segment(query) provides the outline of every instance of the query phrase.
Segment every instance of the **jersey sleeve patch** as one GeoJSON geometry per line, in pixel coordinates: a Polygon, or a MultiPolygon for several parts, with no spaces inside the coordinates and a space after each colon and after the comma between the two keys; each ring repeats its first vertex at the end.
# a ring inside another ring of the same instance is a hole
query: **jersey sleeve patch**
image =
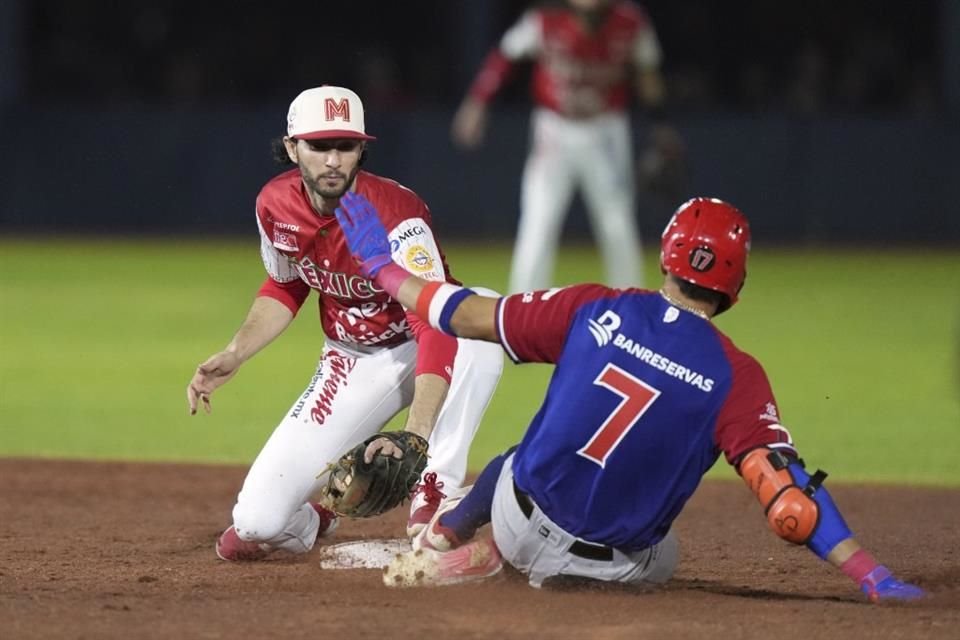
{"type": "MultiPolygon", "coordinates": [[[[260,252],[265,269],[272,280],[282,283],[289,282],[299,279],[299,275],[286,256],[278,250],[276,238],[270,237],[262,222],[259,213],[256,218],[261,241],[260,252]]],[[[292,242],[296,242],[295,235],[292,242]]]]}
{"type": "Polygon", "coordinates": [[[411,273],[426,280],[437,281],[446,281],[442,257],[432,232],[427,222],[422,218],[410,218],[402,221],[388,234],[392,259],[398,264],[411,273]]]}

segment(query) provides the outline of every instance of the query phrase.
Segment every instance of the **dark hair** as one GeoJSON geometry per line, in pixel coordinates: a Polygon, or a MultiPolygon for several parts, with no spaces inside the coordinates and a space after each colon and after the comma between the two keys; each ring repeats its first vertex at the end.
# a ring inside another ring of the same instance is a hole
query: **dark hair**
{"type": "Polygon", "coordinates": [[[271,140],[270,144],[271,148],[271,154],[274,162],[281,166],[286,166],[294,164],[287,153],[283,137],[279,137],[271,140]]]}
{"type": "Polygon", "coordinates": [[[686,297],[696,301],[705,302],[716,305],[717,310],[715,316],[730,308],[731,304],[729,298],[726,294],[700,286],[686,280],[672,276],[677,283],[681,293],[686,297]]]}
{"type": "MultiPolygon", "coordinates": [[[[290,158],[285,146],[283,137],[278,137],[270,141],[271,149],[271,154],[275,163],[281,166],[289,166],[294,164],[290,158]]],[[[358,160],[358,166],[362,166],[367,158],[367,149],[365,145],[358,160]]]]}

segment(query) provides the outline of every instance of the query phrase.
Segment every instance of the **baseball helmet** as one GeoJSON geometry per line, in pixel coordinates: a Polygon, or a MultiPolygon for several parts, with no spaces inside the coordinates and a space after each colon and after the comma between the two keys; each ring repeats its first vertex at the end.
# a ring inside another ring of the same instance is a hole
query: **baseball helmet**
{"type": "Polygon", "coordinates": [[[746,264],[751,242],[749,223],[743,213],[733,206],[721,200],[712,198],[694,198],[682,204],[673,215],[663,232],[661,242],[661,270],[702,287],[719,292],[727,296],[729,304],[721,305],[718,313],[726,310],[736,302],[746,277],[746,264]]]}

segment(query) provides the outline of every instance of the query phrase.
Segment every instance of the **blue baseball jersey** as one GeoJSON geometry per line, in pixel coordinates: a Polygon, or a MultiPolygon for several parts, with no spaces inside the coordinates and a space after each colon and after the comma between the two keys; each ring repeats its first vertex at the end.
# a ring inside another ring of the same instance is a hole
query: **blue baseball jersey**
{"type": "Polygon", "coordinates": [[[497,309],[497,333],[506,352],[513,361],[556,363],[546,396],[515,453],[513,465],[516,485],[533,499],[550,519],[576,537],[628,551],[646,548],[662,539],[706,472],[723,452],[731,465],[748,450],[761,446],[793,450],[789,433],[782,424],[767,377],[758,361],[741,351],[707,319],[675,306],[657,292],[637,289],[617,290],[598,285],[580,285],[567,288],[519,294],[501,299],[497,309]]]}

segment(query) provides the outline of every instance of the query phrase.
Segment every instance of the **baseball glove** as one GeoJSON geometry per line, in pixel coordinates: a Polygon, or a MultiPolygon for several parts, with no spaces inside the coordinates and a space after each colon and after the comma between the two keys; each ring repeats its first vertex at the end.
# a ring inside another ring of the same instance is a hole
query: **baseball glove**
{"type": "Polygon", "coordinates": [[[428,454],[428,441],[417,434],[405,431],[393,432],[382,432],[374,435],[354,447],[328,468],[329,473],[326,485],[321,490],[321,502],[327,508],[342,516],[364,518],[380,515],[403,503],[409,496],[426,466],[428,454]],[[399,458],[377,452],[370,463],[365,462],[364,452],[370,443],[382,437],[388,440],[404,454],[399,458]]]}

